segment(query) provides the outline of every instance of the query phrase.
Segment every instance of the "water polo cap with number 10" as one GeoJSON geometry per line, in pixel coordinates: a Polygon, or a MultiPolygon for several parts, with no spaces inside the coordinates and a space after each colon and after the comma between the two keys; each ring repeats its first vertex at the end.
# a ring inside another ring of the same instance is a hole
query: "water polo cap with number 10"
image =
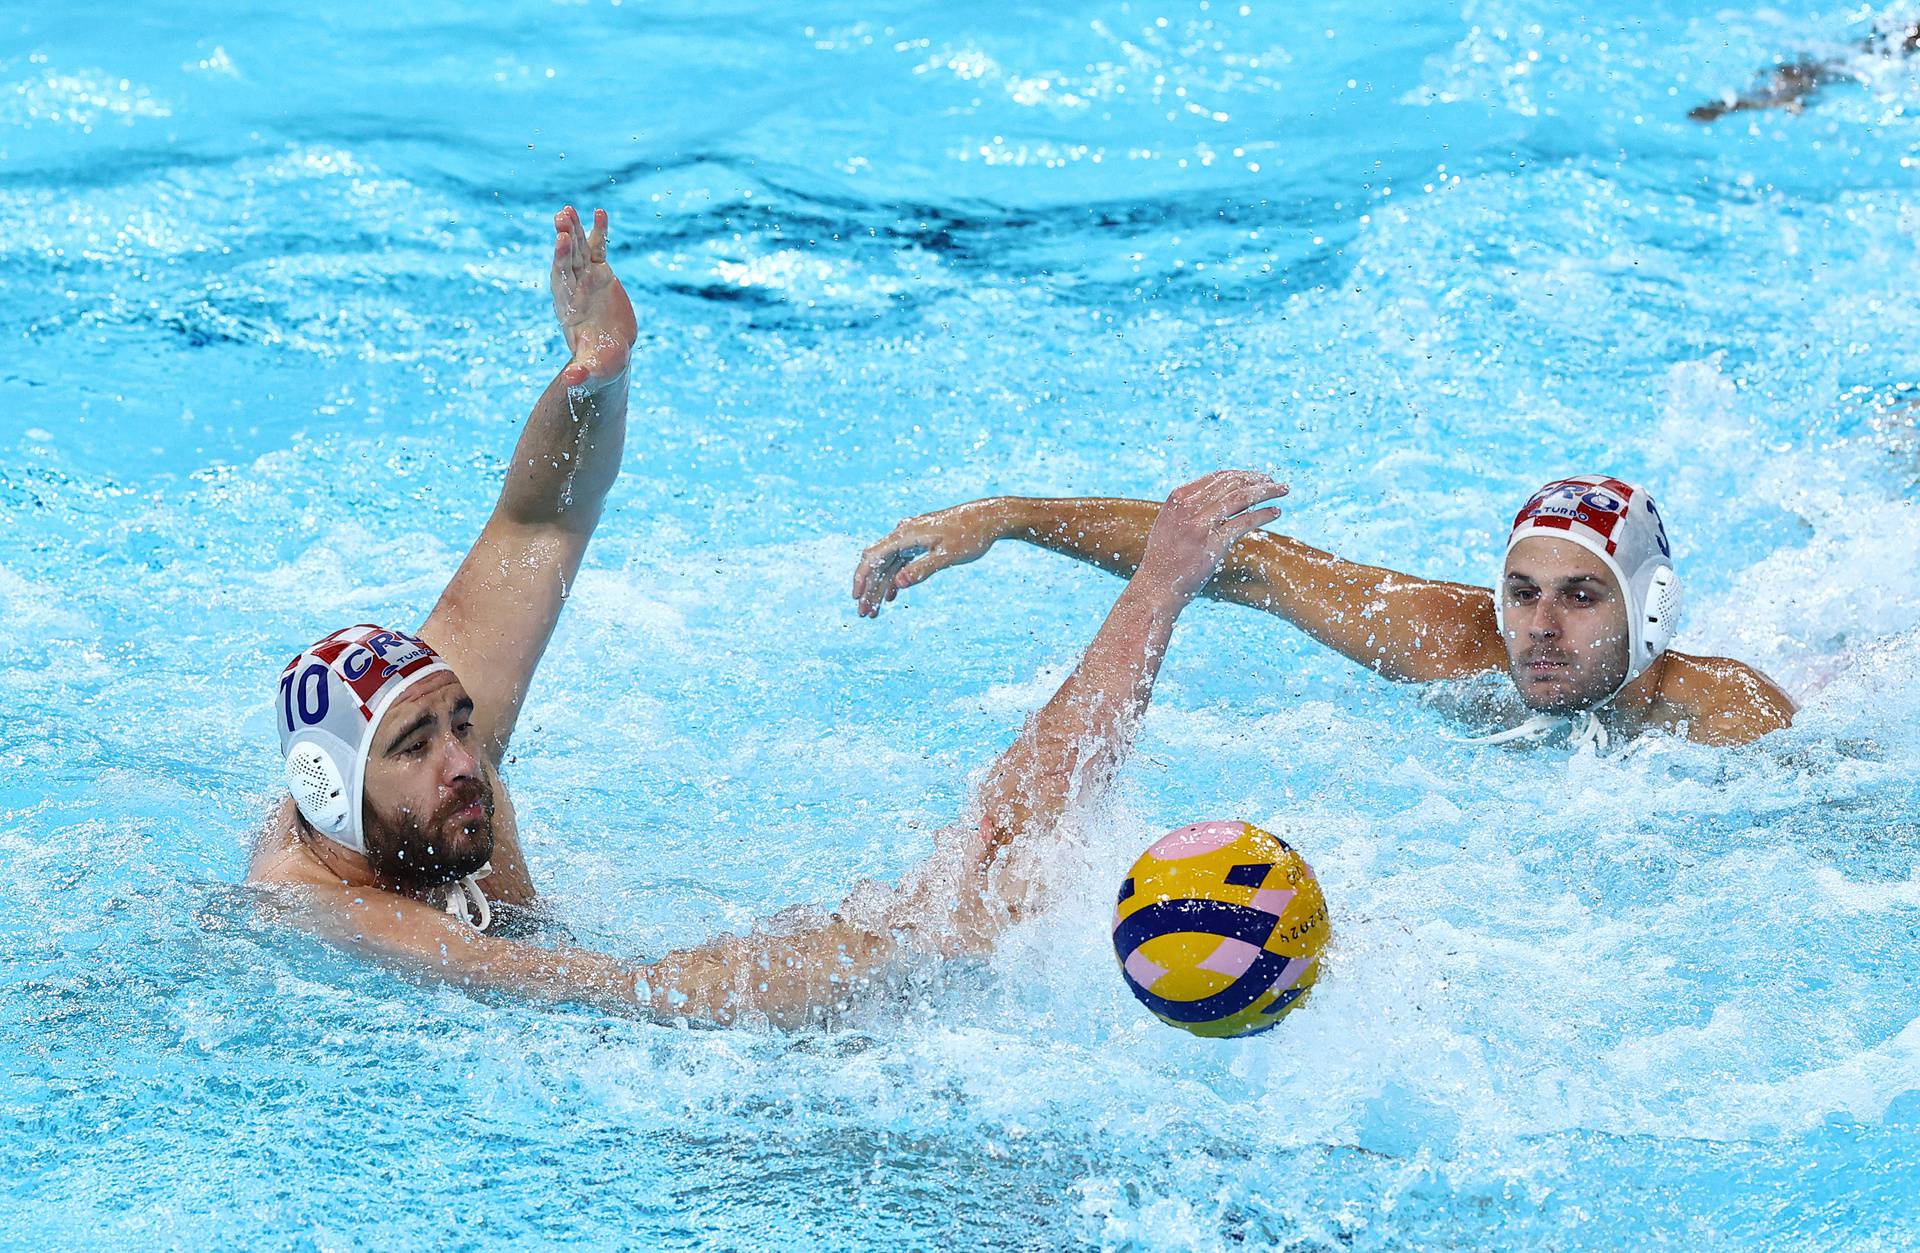
{"type": "Polygon", "coordinates": [[[1504,639],[1504,557],[1522,540],[1536,536],[1566,540],[1593,552],[1613,575],[1628,604],[1629,664],[1626,675],[1609,699],[1642,674],[1669,646],[1678,628],[1682,605],[1681,588],[1660,514],[1648,492],[1616,479],[1597,474],[1560,479],[1537,490],[1517,514],[1504,551],[1502,571],[1496,580],[1496,616],[1504,639]]]}
{"type": "Polygon", "coordinates": [[[287,782],[301,814],[322,835],[356,852],[366,852],[361,816],[366,764],[381,717],[401,694],[422,680],[450,668],[430,646],[413,635],[361,623],[332,633],[295,657],[281,673],[275,711],[287,782]]]}

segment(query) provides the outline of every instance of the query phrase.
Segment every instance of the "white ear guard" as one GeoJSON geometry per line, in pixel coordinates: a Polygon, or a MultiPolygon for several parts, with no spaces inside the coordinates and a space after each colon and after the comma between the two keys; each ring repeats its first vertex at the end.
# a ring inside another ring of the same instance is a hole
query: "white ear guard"
{"type": "Polygon", "coordinates": [[[1684,604],[1683,588],[1678,575],[1669,565],[1655,569],[1640,610],[1643,616],[1640,633],[1641,656],[1647,664],[1667,650],[1678,631],[1684,604]]]}
{"type": "Polygon", "coordinates": [[[285,764],[286,781],[300,811],[307,821],[323,834],[342,843],[349,843],[350,806],[347,794],[347,782],[329,755],[316,744],[310,741],[296,744],[288,754],[285,764]]]}

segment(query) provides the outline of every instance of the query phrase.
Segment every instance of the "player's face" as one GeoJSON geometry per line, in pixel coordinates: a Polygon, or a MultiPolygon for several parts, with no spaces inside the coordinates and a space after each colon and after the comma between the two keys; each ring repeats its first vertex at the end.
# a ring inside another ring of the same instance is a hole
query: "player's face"
{"type": "Polygon", "coordinates": [[[1601,560],[1576,543],[1533,535],[1516,544],[1507,557],[1498,594],[1503,598],[1504,640],[1509,655],[1511,675],[1523,701],[1537,712],[1566,713],[1589,708],[1608,697],[1618,686],[1628,670],[1628,606],[1617,582],[1601,560]]]}
{"type": "Polygon", "coordinates": [[[433,885],[452,881],[477,871],[492,856],[494,796],[474,740],[471,699],[454,675],[447,673],[430,677],[407,692],[386,711],[372,743],[365,774],[363,817],[369,864],[383,878],[404,885],[433,885]]]}

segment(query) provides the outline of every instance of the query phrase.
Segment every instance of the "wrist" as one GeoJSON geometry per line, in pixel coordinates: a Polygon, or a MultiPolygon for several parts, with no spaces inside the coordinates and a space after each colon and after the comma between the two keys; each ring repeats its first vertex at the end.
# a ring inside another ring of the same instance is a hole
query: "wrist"
{"type": "Polygon", "coordinates": [[[1205,583],[1205,579],[1196,581],[1185,571],[1167,569],[1149,559],[1141,564],[1123,592],[1123,596],[1141,604],[1177,613],[1191,603],[1205,583]]]}

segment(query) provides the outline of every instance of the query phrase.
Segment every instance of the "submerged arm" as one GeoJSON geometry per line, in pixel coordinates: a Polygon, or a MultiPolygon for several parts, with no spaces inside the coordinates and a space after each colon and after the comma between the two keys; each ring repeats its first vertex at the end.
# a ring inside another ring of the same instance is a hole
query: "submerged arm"
{"type": "MultiPolygon", "coordinates": [[[[1282,535],[1262,531],[1247,535],[1234,546],[1200,594],[1272,612],[1349,658],[1395,681],[1453,679],[1504,667],[1506,654],[1498,636],[1490,591],[1465,585],[1424,579],[1346,561],[1282,535]]],[[[1057,499],[991,498],[907,520],[864,554],[854,587],[863,613],[872,613],[901,590],[948,566],[974,560],[1000,539],[1018,539],[1128,578],[1136,573],[1161,506],[1154,502],[1112,498],[1057,499]]]]}
{"type": "Polygon", "coordinates": [[[726,936],[648,964],[575,947],[550,948],[486,935],[424,902],[372,889],[308,888],[292,899],[305,927],[340,946],[357,949],[404,973],[541,1003],[588,1005],[613,1014],[661,1021],[729,1025],[745,1012],[761,1013],[778,1026],[800,1026],[846,1004],[880,974],[897,966],[901,948],[891,935],[839,919],[796,936],[761,932],[746,937],[726,936]]]}

